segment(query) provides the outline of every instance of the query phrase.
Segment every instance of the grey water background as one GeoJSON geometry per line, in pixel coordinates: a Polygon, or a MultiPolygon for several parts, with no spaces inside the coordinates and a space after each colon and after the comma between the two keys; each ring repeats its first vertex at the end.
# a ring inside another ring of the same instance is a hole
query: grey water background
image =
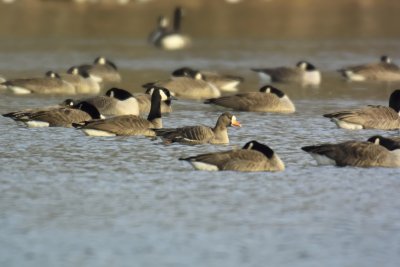
{"type": "MultiPolygon", "coordinates": [[[[146,3],[84,5],[62,1],[20,1],[10,5],[0,3],[0,75],[7,78],[37,76],[48,70],[65,71],[69,66],[92,61],[97,55],[103,55],[113,60],[121,70],[123,81],[119,86],[134,92],[142,92],[140,85],[146,82],[168,78],[170,72],[176,68],[186,66],[242,75],[245,79],[240,91],[253,91],[259,88],[258,76],[250,71],[251,67],[293,65],[299,60],[307,58],[323,71],[323,82],[317,89],[293,85],[277,84],[295,103],[298,112],[291,115],[233,112],[244,127],[229,130],[231,144],[224,146],[203,146],[163,145],[161,141],[137,137],[88,138],[76,129],[54,128],[27,129],[6,118],[0,117],[0,266],[398,266],[400,259],[400,171],[396,169],[320,167],[299,147],[315,143],[365,139],[374,134],[398,136],[398,131],[386,132],[377,130],[349,131],[340,129],[320,115],[326,112],[372,104],[387,105],[389,94],[400,85],[395,83],[349,83],[342,80],[334,70],[346,65],[376,61],[381,54],[389,54],[395,62],[400,63],[399,3],[395,1],[248,1],[232,5],[219,1],[153,1],[146,3]],[[239,147],[253,139],[266,143],[276,151],[286,164],[286,171],[278,173],[199,172],[177,159],[184,156],[239,147]],[[170,14],[174,6],[180,3],[186,5],[187,15],[182,28],[193,36],[193,46],[187,50],[171,52],[157,50],[146,43],[146,37],[154,26],[156,17],[162,13],[170,14]]],[[[173,103],[174,112],[163,118],[165,127],[199,124],[213,125],[223,109],[196,102],[178,100],[173,103]]],[[[66,96],[14,96],[2,93],[0,97],[0,113],[61,102],[66,96]]]]}

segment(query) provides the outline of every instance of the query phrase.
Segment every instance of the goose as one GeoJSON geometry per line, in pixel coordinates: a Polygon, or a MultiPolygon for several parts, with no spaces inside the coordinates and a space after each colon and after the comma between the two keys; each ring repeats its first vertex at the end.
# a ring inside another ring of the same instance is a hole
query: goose
{"type": "Polygon", "coordinates": [[[278,89],[270,85],[267,85],[260,88],[259,92],[255,92],[243,93],[230,96],[225,96],[218,98],[208,99],[203,103],[209,104],[213,104],[241,111],[267,112],[291,113],[295,112],[295,106],[285,93],[278,89]]]}
{"type": "Polygon", "coordinates": [[[63,80],[71,84],[75,87],[75,93],[78,94],[97,94],[100,92],[101,88],[98,82],[90,76],[87,72],[88,71],[80,70],[78,67],[74,66],[69,69],[68,69],[66,73],[60,75],[63,80]]]}
{"type": "Polygon", "coordinates": [[[198,74],[195,78],[187,77],[178,77],[164,81],[159,81],[157,82],[144,84],[143,87],[147,89],[155,86],[167,88],[171,93],[175,97],[179,99],[198,100],[202,100],[210,98],[216,98],[221,96],[220,90],[215,86],[207,82],[202,79],[201,74],[198,74]]]}
{"type": "MultiPolygon", "coordinates": [[[[142,114],[147,114],[150,112],[151,104],[151,98],[152,92],[155,88],[151,88],[147,89],[145,94],[138,95],[134,95],[137,100],[139,105],[139,113],[142,114]]],[[[171,108],[172,101],[172,97],[168,89],[164,88],[161,88],[167,96],[167,100],[161,102],[161,113],[168,113],[172,112],[172,106],[171,108]]]]}
{"type": "Polygon", "coordinates": [[[284,163],[272,149],[266,145],[253,140],[245,144],[242,149],[237,149],[221,152],[202,154],[196,156],[185,158],[180,158],[179,160],[188,161],[196,170],[219,171],[227,171],[225,170],[253,172],[260,171],[283,171],[285,167],[284,163]]]}
{"type": "Polygon", "coordinates": [[[230,126],[241,127],[241,124],[237,120],[235,116],[228,112],[226,112],[219,116],[215,127],[210,127],[202,125],[198,126],[189,126],[178,128],[171,128],[155,129],[157,135],[162,137],[165,143],[170,144],[168,143],[178,142],[182,144],[188,144],[190,145],[212,143],[210,144],[229,144],[229,139],[227,129],[230,126]]]}
{"type": "Polygon", "coordinates": [[[24,109],[22,110],[14,111],[7,113],[1,115],[4,117],[8,117],[12,119],[17,121],[22,117],[29,117],[30,115],[31,114],[39,112],[45,112],[60,109],[60,108],[71,107],[71,108],[75,106],[75,102],[71,99],[67,99],[60,103],[60,104],[43,107],[31,108],[24,109]]]}
{"type": "Polygon", "coordinates": [[[13,119],[17,121],[21,121],[31,128],[36,127],[72,127],[72,123],[78,123],[94,119],[100,119],[101,115],[97,109],[92,105],[86,102],[82,102],[78,104],[71,107],[62,107],[53,109],[37,111],[37,112],[26,113],[13,119]]]}
{"type": "Polygon", "coordinates": [[[118,69],[116,65],[111,61],[102,56],[95,58],[93,65],[86,64],[78,66],[79,70],[81,71],[85,71],[94,79],[99,83],[118,83],[121,81],[121,77],[118,71],[118,69]]]}
{"type": "Polygon", "coordinates": [[[10,92],[17,95],[36,94],[75,94],[75,87],[71,84],[61,79],[60,75],[52,71],[47,71],[45,77],[35,78],[15,79],[6,81],[0,84],[3,86],[10,92]]]}
{"type": "Polygon", "coordinates": [[[159,33],[158,38],[154,38],[153,43],[156,47],[166,50],[176,50],[183,49],[187,47],[192,43],[190,37],[181,33],[182,7],[177,7],[174,12],[173,29],[168,31],[165,27],[165,21],[159,19],[159,33]]]}
{"type": "Polygon", "coordinates": [[[337,70],[341,75],[348,80],[353,81],[400,81],[400,70],[399,66],[393,63],[390,57],[384,55],[380,57],[380,62],[361,65],[347,67],[337,70]]]}
{"type": "Polygon", "coordinates": [[[400,148],[400,137],[390,137],[392,138],[385,137],[378,135],[376,135],[371,137],[366,141],[373,143],[378,144],[385,147],[386,148],[391,151],[400,148]]]}
{"type": "Polygon", "coordinates": [[[160,106],[162,100],[166,100],[167,97],[161,88],[154,88],[151,101],[151,109],[147,119],[142,118],[134,115],[127,115],[117,116],[100,120],[87,121],[83,125],[79,124],[73,124],[74,127],[82,130],[87,136],[122,136],[141,135],[150,137],[155,135],[154,129],[162,128],[162,124],[160,106]]]}
{"type": "Polygon", "coordinates": [[[262,82],[269,82],[292,83],[299,83],[303,85],[319,85],[321,81],[321,74],[319,70],[312,64],[306,61],[301,61],[296,64],[296,67],[288,67],[266,68],[252,68],[252,70],[258,73],[262,82]]]}
{"type": "Polygon", "coordinates": [[[391,151],[381,145],[365,141],[348,141],[336,144],[325,144],[301,147],[301,149],[309,153],[316,161],[320,165],[334,165],[342,167],[344,166],[367,167],[400,167],[400,149],[391,151]]]}
{"type": "Polygon", "coordinates": [[[172,72],[172,77],[190,77],[195,78],[198,72],[201,74],[202,79],[214,85],[219,89],[223,91],[231,92],[235,92],[238,90],[237,86],[245,80],[242,77],[225,74],[221,74],[217,72],[213,71],[204,71],[206,70],[198,71],[188,67],[182,67],[172,72]]]}
{"type": "Polygon", "coordinates": [[[166,34],[167,34],[168,30],[169,23],[167,18],[164,16],[159,16],[158,20],[157,21],[157,28],[149,34],[148,41],[150,44],[154,44],[158,43],[160,38],[166,34]]]}
{"type": "Polygon", "coordinates": [[[109,89],[104,96],[97,96],[74,101],[78,103],[84,101],[89,103],[95,106],[100,112],[103,116],[107,117],[123,115],[139,115],[139,104],[137,99],[129,92],[123,89],[114,87],[109,89]]]}
{"type": "Polygon", "coordinates": [[[331,119],[339,128],[350,129],[374,129],[391,130],[400,129],[400,118],[399,114],[400,110],[400,90],[394,90],[390,96],[389,101],[389,106],[372,105],[357,109],[351,110],[346,110],[332,113],[324,114],[323,116],[331,119]]]}

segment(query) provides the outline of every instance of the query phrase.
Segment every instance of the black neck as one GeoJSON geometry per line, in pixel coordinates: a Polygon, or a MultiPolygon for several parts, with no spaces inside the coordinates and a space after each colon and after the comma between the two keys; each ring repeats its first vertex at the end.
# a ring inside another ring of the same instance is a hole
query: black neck
{"type": "Polygon", "coordinates": [[[160,90],[158,89],[154,89],[151,99],[151,106],[149,114],[147,119],[149,120],[147,121],[151,121],[158,118],[161,118],[161,99],[160,90]]]}
{"type": "Polygon", "coordinates": [[[177,7],[174,12],[174,13],[173,30],[177,32],[181,31],[180,30],[181,24],[181,19],[182,13],[181,13],[182,11],[180,7],[177,7]]]}

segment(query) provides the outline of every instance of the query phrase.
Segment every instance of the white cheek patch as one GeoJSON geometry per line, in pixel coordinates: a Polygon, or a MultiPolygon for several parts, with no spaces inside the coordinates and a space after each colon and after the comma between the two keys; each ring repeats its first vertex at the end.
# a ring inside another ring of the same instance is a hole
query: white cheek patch
{"type": "Polygon", "coordinates": [[[161,96],[161,100],[166,101],[164,100],[168,100],[168,98],[164,91],[162,90],[159,91],[161,96]]]}

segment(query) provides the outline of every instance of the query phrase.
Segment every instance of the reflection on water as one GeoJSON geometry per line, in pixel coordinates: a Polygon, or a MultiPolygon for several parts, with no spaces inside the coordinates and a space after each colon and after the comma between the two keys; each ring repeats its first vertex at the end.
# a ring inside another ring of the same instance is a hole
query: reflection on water
{"type": "MultiPolygon", "coordinates": [[[[147,35],[154,26],[157,14],[172,12],[174,2],[154,0],[146,4],[110,5],[82,5],[60,2],[17,1],[14,5],[0,5],[0,74],[9,77],[40,75],[50,69],[62,71],[72,65],[92,61],[97,55],[106,55],[119,66],[123,79],[121,87],[142,93],[141,83],[168,78],[171,71],[185,65],[203,69],[214,69],[246,77],[241,91],[258,90],[258,77],[249,68],[291,65],[302,59],[308,59],[323,71],[323,82],[317,89],[284,84],[276,85],[288,94],[295,104],[297,112],[292,115],[234,112],[244,128],[229,130],[231,142],[229,146],[165,146],[158,140],[130,137],[90,138],[73,129],[27,129],[6,118],[0,117],[0,261],[2,266],[133,266],[265,266],[265,262],[272,266],[397,266],[399,261],[399,171],[395,169],[370,169],[317,167],[311,157],[300,150],[301,146],[324,142],[336,142],[353,139],[363,140],[374,134],[399,135],[398,131],[388,133],[373,130],[349,131],[339,129],[320,114],[336,110],[372,104],[386,105],[391,91],[400,85],[395,83],[347,83],[334,70],[346,65],[376,61],[383,52],[390,55],[396,63],[400,62],[398,22],[398,1],[247,1],[231,6],[221,1],[188,1],[184,28],[196,40],[190,49],[171,53],[158,50],[146,44],[147,35]],[[176,158],[240,146],[252,139],[267,143],[282,157],[288,167],[284,172],[254,174],[197,172],[176,158]]],[[[213,125],[223,109],[198,102],[178,100],[173,103],[174,112],[163,118],[165,127],[198,124],[213,125]]],[[[38,96],[18,97],[0,94],[0,113],[26,107],[48,105],[60,102],[63,96],[38,96]]]]}

